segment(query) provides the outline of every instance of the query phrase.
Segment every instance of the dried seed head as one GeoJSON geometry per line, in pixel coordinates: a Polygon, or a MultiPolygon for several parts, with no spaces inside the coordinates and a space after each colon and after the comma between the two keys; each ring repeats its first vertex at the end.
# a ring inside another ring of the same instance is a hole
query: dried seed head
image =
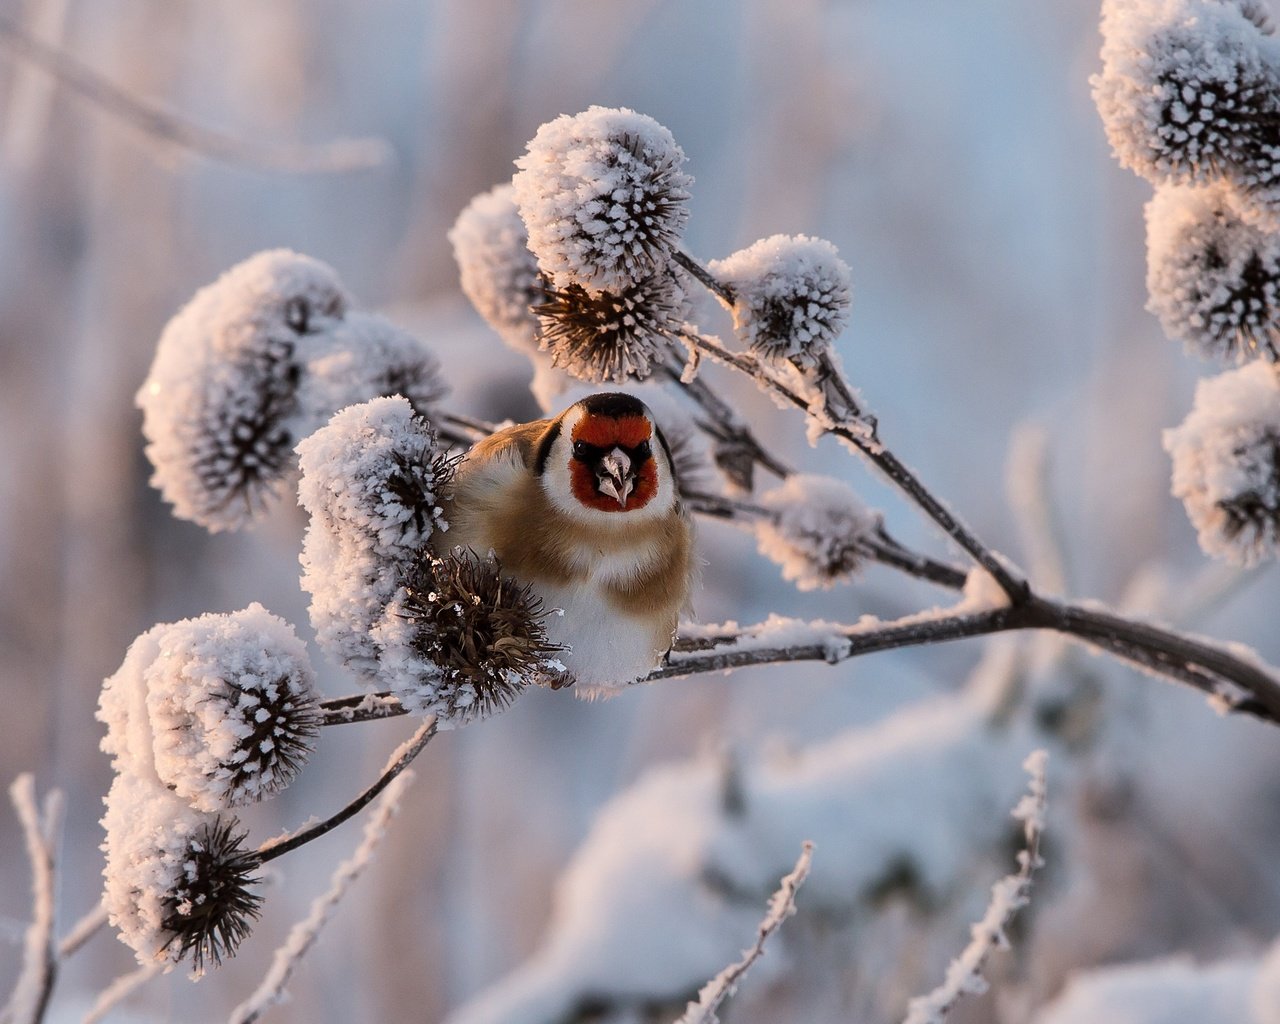
{"type": "Polygon", "coordinates": [[[1280,325],[1280,237],[1246,223],[1240,212],[1240,199],[1226,183],[1208,187],[1160,186],[1147,208],[1149,310],[1159,318],[1167,335],[1181,340],[1189,351],[1203,358],[1242,360],[1261,354],[1275,359],[1280,325]]]}
{"type": "Polygon", "coordinates": [[[559,289],[575,283],[591,290],[624,291],[633,281],[650,276],[664,267],[679,241],[689,215],[685,205],[693,179],[682,170],[686,157],[668,130],[650,118],[630,110],[595,107],[576,115],[563,115],[541,126],[516,164],[519,169],[513,179],[515,200],[528,230],[529,245],[542,271],[559,289]]]}
{"type": "Polygon", "coordinates": [[[622,383],[631,378],[646,379],[670,336],[682,327],[686,310],[685,292],[675,275],[666,270],[624,286],[619,292],[591,291],[573,283],[561,288],[547,288],[547,300],[533,309],[541,323],[541,347],[551,354],[553,366],[560,367],[577,378],[594,383],[605,382],[622,383]]]}
{"type": "Polygon", "coordinates": [[[256,603],[234,614],[209,614],[152,630],[157,656],[143,672],[157,774],[163,783],[198,810],[213,811],[263,800],[287,786],[306,763],[319,725],[314,677],[306,649],[290,625],[256,603]]]}
{"type": "Polygon", "coordinates": [[[831,242],[811,237],[775,235],[761,240],[723,260],[713,262],[709,269],[733,291],[735,331],[740,340],[761,358],[774,363],[787,363],[803,371],[816,367],[825,351],[847,324],[851,303],[850,271],[831,242]]]}
{"type": "Polygon", "coordinates": [[[404,704],[419,714],[438,714],[442,727],[465,723],[503,709],[529,684],[553,677],[564,669],[555,658],[561,648],[547,640],[543,604],[529,586],[504,575],[495,557],[482,558],[461,550],[442,557],[424,550],[405,574],[401,590],[374,632],[383,650],[381,662],[385,679],[404,704]]]}
{"type": "Polygon", "coordinates": [[[755,526],[760,553],[782,567],[784,577],[794,582],[799,590],[828,589],[837,583],[849,581],[864,566],[867,556],[867,540],[880,524],[880,518],[843,482],[830,477],[798,474],[789,477],[782,485],[760,496],[758,504],[774,513],[774,518],[761,521],[755,526]]]}
{"type": "Polygon", "coordinates": [[[1280,551],[1280,381],[1272,364],[1258,361],[1199,383],[1192,411],[1179,427],[1165,431],[1164,444],[1173,461],[1172,493],[1182,500],[1205,552],[1238,564],[1251,565],[1280,551]]]}
{"type": "Polygon", "coordinates": [[[171,889],[164,895],[161,905],[162,949],[169,959],[180,962],[190,956],[194,975],[203,975],[208,960],[216,968],[223,959],[233,957],[239,945],[251,932],[253,924],[259,916],[262,897],[250,890],[259,880],[254,873],[258,867],[257,857],[243,848],[247,833],[239,829],[238,820],[216,817],[187,838],[180,871],[171,889]]]}
{"type": "Polygon", "coordinates": [[[258,859],[243,847],[245,836],[234,820],[197,811],[155,781],[126,773],[116,776],[106,800],[105,826],[104,906],[121,939],[134,950],[140,964],[176,963],[191,955],[196,974],[202,973],[208,961],[217,966],[221,958],[233,955],[239,942],[246,936],[258,914],[261,898],[251,891],[258,859]]]}
{"type": "Polygon", "coordinates": [[[513,185],[505,183],[475,197],[460,214],[448,235],[459,270],[461,288],[482,317],[511,348],[528,353],[537,348],[538,322],[530,307],[543,301],[544,293],[536,259],[528,247],[528,232],[516,206],[513,185]]]}
{"type": "Polygon", "coordinates": [[[1171,0],[1158,4],[1108,0],[1103,9],[1103,71],[1092,79],[1095,100],[1118,161],[1153,182],[1206,183],[1223,176],[1251,194],[1260,205],[1259,216],[1274,222],[1280,195],[1280,51],[1266,33],[1267,20],[1261,5],[1250,0],[1171,0]]]}
{"type": "Polygon", "coordinates": [[[446,529],[442,494],[451,477],[454,463],[437,446],[434,433],[403,398],[381,398],[342,410],[325,426],[298,444],[300,470],[299,500],[310,516],[302,556],[302,588],[312,595],[310,614],[321,647],[332,657],[372,680],[377,677],[377,649],[370,632],[400,585],[401,574],[436,531],[446,529]]]}
{"type": "Polygon", "coordinates": [[[294,436],[289,421],[294,414],[302,357],[299,350],[311,336],[326,333],[345,315],[349,300],[331,267],[287,250],[272,250],[245,260],[198,293],[164,328],[149,375],[135,398],[144,415],[143,429],[154,471],[152,482],[173,505],[175,514],[215,531],[239,528],[263,514],[289,467],[294,436]]]}

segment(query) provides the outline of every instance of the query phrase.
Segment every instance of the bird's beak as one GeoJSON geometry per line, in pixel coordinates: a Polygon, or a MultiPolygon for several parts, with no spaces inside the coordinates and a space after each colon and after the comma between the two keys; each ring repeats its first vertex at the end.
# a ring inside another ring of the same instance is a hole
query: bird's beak
{"type": "Polygon", "coordinates": [[[627,498],[634,488],[634,477],[631,472],[631,459],[621,448],[615,447],[600,460],[598,474],[598,487],[600,492],[614,498],[621,506],[625,506],[627,498]]]}

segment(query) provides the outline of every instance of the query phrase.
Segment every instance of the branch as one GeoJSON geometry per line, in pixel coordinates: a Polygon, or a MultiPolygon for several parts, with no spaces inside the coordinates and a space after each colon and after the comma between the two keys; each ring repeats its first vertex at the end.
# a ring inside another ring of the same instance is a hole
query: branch
{"type": "Polygon", "coordinates": [[[372,168],[387,163],[392,150],[385,140],[374,138],[339,139],[321,145],[265,146],[245,142],[218,131],[200,125],[173,112],[137,98],[61,50],[51,47],[26,32],[16,20],[0,15],[0,41],[20,57],[48,72],[60,83],[104,111],[148,135],[213,160],[265,170],[299,173],[341,173],[372,168]]]}
{"type": "Polygon", "coordinates": [[[302,957],[310,949],[340,901],[371,860],[375,850],[385,833],[388,823],[397,811],[403,792],[414,776],[412,771],[400,775],[387,787],[376,811],[365,824],[362,841],[350,857],[339,865],[332,877],[329,889],[314,901],[308,915],[294,926],[283,944],[276,950],[270,967],[258,988],[231,1012],[231,1024],[252,1024],[268,1009],[287,998],[285,986],[302,957]]]}
{"type": "Polygon", "coordinates": [[[54,936],[55,849],[61,820],[62,794],[55,789],[46,797],[43,814],[37,803],[33,775],[23,772],[12,784],[9,791],[14,808],[22,827],[32,871],[32,921],[26,932],[22,967],[10,999],[0,1015],[3,1024],[38,1024],[44,1017],[56,978],[58,965],[54,936]]]}
{"type": "Polygon", "coordinates": [[[289,835],[270,840],[260,846],[255,858],[259,864],[275,859],[326,834],[345,822],[366,806],[409,766],[437,731],[437,718],[433,715],[426,718],[412,737],[394,752],[379,779],[344,808],[327,819],[289,835]]]}
{"type": "Polygon", "coordinates": [[[698,1000],[689,1004],[685,1013],[675,1024],[718,1024],[717,1010],[723,1001],[733,995],[744,976],[763,954],[766,941],[796,911],[795,900],[797,892],[808,876],[812,857],[813,843],[805,840],[800,856],[791,872],[782,879],[779,888],[770,899],[766,916],[759,925],[755,943],[738,961],[726,968],[700,990],[698,1000]]]}
{"type": "Polygon", "coordinates": [[[83,1019],[82,1024],[96,1024],[101,1020],[126,998],[147,982],[163,973],[162,965],[149,963],[118,977],[100,992],[93,1005],[83,1019]]]}
{"type": "Polygon", "coordinates": [[[1020,909],[1027,906],[1034,873],[1044,863],[1039,852],[1045,824],[1047,790],[1045,776],[1047,752],[1039,750],[1029,756],[1023,766],[1031,776],[1028,793],[1013,811],[1013,815],[1023,821],[1026,846],[1018,855],[1019,870],[1015,874],[1004,877],[993,887],[991,900],[983,919],[971,927],[972,940],[948,968],[944,982],[928,994],[911,1000],[904,1024],[941,1024],[964,995],[984,993],[988,986],[981,972],[990,953],[996,949],[1009,949],[1009,943],[1005,931],[1020,909]]]}

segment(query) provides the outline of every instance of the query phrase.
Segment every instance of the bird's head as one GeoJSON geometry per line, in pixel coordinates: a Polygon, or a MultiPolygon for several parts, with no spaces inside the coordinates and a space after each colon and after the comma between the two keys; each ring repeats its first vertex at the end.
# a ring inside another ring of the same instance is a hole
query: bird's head
{"type": "Polygon", "coordinates": [[[637,398],[618,392],[593,394],[569,407],[550,427],[539,452],[539,471],[549,497],[566,512],[585,513],[591,518],[642,518],[669,513],[677,497],[668,447],[648,408],[637,398]]]}

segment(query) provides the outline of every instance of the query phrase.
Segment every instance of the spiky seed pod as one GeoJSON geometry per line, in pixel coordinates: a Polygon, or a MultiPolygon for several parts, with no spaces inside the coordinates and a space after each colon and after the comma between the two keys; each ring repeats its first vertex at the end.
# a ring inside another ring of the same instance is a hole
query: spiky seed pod
{"type": "Polygon", "coordinates": [[[505,183],[475,197],[459,215],[448,235],[459,270],[461,289],[482,317],[512,349],[528,353],[537,348],[538,322],[530,307],[543,301],[544,295],[537,261],[528,246],[528,233],[515,202],[513,185],[505,183]]]}
{"type": "Polygon", "coordinates": [[[662,271],[627,285],[617,292],[588,290],[576,284],[546,289],[547,300],[533,308],[541,324],[541,347],[551,355],[553,365],[584,381],[622,383],[630,379],[645,380],[670,337],[682,327],[687,307],[685,291],[675,273],[662,271]]]}
{"type": "Polygon", "coordinates": [[[104,903],[111,924],[144,965],[177,963],[190,955],[197,974],[233,954],[258,915],[261,898],[252,891],[257,858],[243,847],[245,836],[235,820],[196,811],[156,781],[124,773],[116,777],[106,800],[105,829],[104,903]]]}
{"type": "Polygon", "coordinates": [[[153,737],[156,772],[160,780],[193,807],[210,812],[263,800],[287,786],[306,763],[320,724],[312,670],[305,646],[288,623],[255,603],[233,614],[209,614],[152,630],[157,657],[143,670],[147,709],[153,737]]]}
{"type": "MultiPolygon", "coordinates": [[[[1223,176],[1252,193],[1263,209],[1280,205],[1280,46],[1260,28],[1262,8],[1251,0],[1166,0],[1160,4],[1110,0],[1103,5],[1103,71],[1092,79],[1094,98],[1118,161],[1154,183],[1167,180],[1179,183],[1204,183],[1223,176]]],[[[1260,214],[1274,221],[1274,209],[1260,214]]]]}
{"type": "Polygon", "coordinates": [[[443,557],[424,550],[406,573],[401,590],[374,632],[381,646],[383,678],[405,706],[417,714],[438,714],[442,729],[464,724],[505,708],[529,684],[545,681],[562,684],[563,667],[555,658],[562,648],[548,640],[543,621],[546,610],[530,586],[503,575],[497,559],[459,550],[443,557]]]}
{"type": "Polygon", "coordinates": [[[826,350],[847,324],[851,303],[850,269],[830,242],[807,236],[773,235],[710,265],[710,270],[733,291],[735,332],[738,338],[761,358],[772,363],[789,364],[802,371],[817,368],[826,350]]]}
{"type": "Polygon", "coordinates": [[[144,415],[143,430],[154,471],[152,482],[173,505],[175,514],[203,525],[211,531],[240,528],[263,513],[290,464],[294,438],[289,422],[295,411],[303,348],[309,337],[326,331],[344,316],[349,301],[334,271],[323,263],[285,250],[272,250],[246,260],[200,291],[164,328],[149,375],[135,398],[144,415]]]}
{"type": "Polygon", "coordinates": [[[1261,354],[1275,358],[1280,329],[1280,235],[1260,230],[1242,219],[1239,199],[1231,187],[1222,183],[1211,187],[1161,186],[1146,208],[1147,225],[1149,310],[1158,317],[1167,335],[1182,341],[1189,351],[1203,358],[1242,360],[1261,354]]]}
{"type": "Polygon", "coordinates": [[[188,838],[181,872],[161,902],[162,950],[176,962],[191,958],[193,973],[198,976],[205,972],[207,960],[216,968],[223,959],[234,956],[240,944],[251,932],[253,924],[259,916],[262,897],[250,889],[260,881],[255,872],[259,866],[256,856],[243,848],[247,833],[239,828],[238,820],[215,817],[188,838]]]}
{"type": "Polygon", "coordinates": [[[1251,565],[1280,551],[1280,385],[1274,365],[1258,361],[1198,383],[1192,411],[1180,426],[1164,432],[1164,445],[1173,460],[1172,493],[1182,500],[1205,553],[1239,564],[1251,565]]]}
{"type": "Polygon", "coordinates": [[[686,205],[693,179],[682,170],[686,157],[668,130],[653,119],[630,110],[593,106],[583,113],[561,116],[541,126],[516,164],[519,169],[513,179],[514,197],[528,232],[529,245],[542,271],[561,289],[572,283],[594,290],[622,293],[631,283],[663,269],[682,235],[688,216],[686,205]]]}
{"type": "Polygon", "coordinates": [[[759,552],[781,566],[786,579],[794,582],[799,590],[828,589],[837,583],[847,581],[863,568],[867,558],[867,540],[880,524],[880,516],[865,505],[852,489],[837,479],[816,475],[794,474],[778,487],[761,495],[758,500],[762,507],[774,513],[774,517],[757,522],[756,530],[759,552]]]}
{"type": "Polygon", "coordinates": [[[1266,0],[1234,0],[1242,15],[1262,33],[1269,36],[1274,34],[1275,29],[1270,12],[1266,6],[1266,0]]]}
{"type": "Polygon", "coordinates": [[[432,420],[438,404],[450,391],[442,378],[439,361],[425,343],[380,315],[354,311],[324,339],[307,346],[298,395],[299,415],[294,425],[294,434],[301,439],[323,426],[339,410],[380,397],[401,396],[408,400],[416,414],[432,420]]]}
{"type": "Polygon", "coordinates": [[[451,478],[454,463],[437,447],[435,434],[403,398],[381,398],[342,410],[330,422],[298,445],[300,470],[299,501],[310,515],[302,555],[302,588],[311,594],[310,616],[320,644],[329,655],[372,681],[377,677],[378,650],[369,632],[399,587],[401,574],[420,548],[426,545],[437,530],[446,530],[441,496],[451,478]]]}

